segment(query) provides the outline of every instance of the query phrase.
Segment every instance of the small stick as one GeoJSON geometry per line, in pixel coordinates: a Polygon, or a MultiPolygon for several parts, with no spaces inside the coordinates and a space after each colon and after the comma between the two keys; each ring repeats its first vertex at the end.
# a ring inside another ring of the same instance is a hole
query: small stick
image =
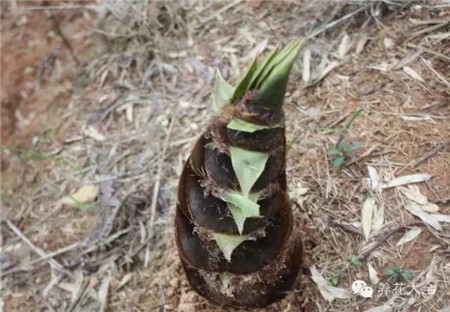
{"type": "Polygon", "coordinates": [[[399,173],[403,172],[407,167],[414,168],[418,167],[417,166],[433,156],[434,155],[449,144],[450,143],[450,139],[447,139],[447,140],[437,146],[414,161],[411,162],[400,171],[399,173]]]}
{"type": "Polygon", "coordinates": [[[318,30],[307,36],[307,39],[310,39],[325,31],[330,28],[351,17],[366,9],[368,7],[364,6],[360,8],[328,24],[324,27],[318,30]]]}
{"type": "Polygon", "coordinates": [[[372,246],[365,251],[358,255],[358,259],[363,260],[364,260],[376,249],[383,243],[387,240],[394,234],[408,228],[409,227],[421,225],[424,224],[421,222],[414,222],[409,224],[400,226],[387,231],[384,235],[382,235],[380,239],[375,242],[372,246]]]}
{"type": "MultiPolygon", "coordinates": [[[[148,224],[148,234],[147,239],[150,240],[153,234],[153,229],[156,212],[157,200],[159,191],[163,165],[166,153],[170,143],[170,137],[176,116],[172,116],[171,122],[169,126],[160,160],[158,164],[157,173],[155,178],[155,182],[153,190],[152,199],[150,210],[151,211],[150,220],[148,224]]],[[[147,267],[148,263],[145,263],[145,267],[147,267]]],[[[149,246],[146,247],[149,248],[149,246]]]]}
{"type": "Polygon", "coordinates": [[[47,255],[44,251],[37,247],[15,226],[11,221],[7,220],[6,221],[11,230],[23,241],[34,251],[42,258],[43,258],[47,259],[45,261],[51,265],[52,267],[61,272],[71,277],[73,277],[72,273],[64,269],[64,267],[58,262],[52,258],[47,255]]]}
{"type": "Polygon", "coordinates": [[[353,234],[363,235],[362,231],[350,224],[344,223],[341,222],[335,219],[330,218],[327,223],[331,226],[334,226],[339,227],[348,232],[355,233],[353,234]]]}

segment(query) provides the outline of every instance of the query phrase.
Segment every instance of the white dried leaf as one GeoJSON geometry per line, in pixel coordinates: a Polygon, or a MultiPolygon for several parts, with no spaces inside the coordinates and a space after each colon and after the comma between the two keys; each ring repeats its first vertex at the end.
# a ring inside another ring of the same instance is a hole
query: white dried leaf
{"type": "Polygon", "coordinates": [[[394,40],[390,38],[386,37],[385,39],[384,37],[383,43],[384,41],[384,45],[386,49],[390,49],[394,44],[394,40]]]}
{"type": "Polygon", "coordinates": [[[433,203],[427,203],[424,205],[422,205],[422,209],[428,212],[435,213],[439,211],[439,206],[433,203]]]}
{"type": "Polygon", "coordinates": [[[109,290],[110,279],[111,277],[109,273],[108,275],[103,278],[100,286],[98,292],[98,300],[100,303],[100,309],[99,309],[101,312],[106,311],[107,305],[108,290],[109,290]]]}
{"type": "Polygon", "coordinates": [[[400,192],[404,194],[407,198],[419,204],[424,205],[428,203],[428,201],[427,197],[426,197],[420,193],[420,190],[416,187],[404,188],[406,187],[399,187],[400,192]]]}
{"type": "Polygon", "coordinates": [[[393,311],[393,308],[391,306],[387,305],[381,305],[383,306],[379,306],[373,307],[362,312],[389,312],[393,311]]]}
{"type": "Polygon", "coordinates": [[[351,43],[350,38],[345,32],[344,35],[342,39],[338,48],[338,54],[341,59],[345,57],[351,46],[351,43]]]}
{"type": "Polygon", "coordinates": [[[91,125],[84,130],[84,134],[89,137],[95,140],[101,142],[106,140],[105,136],[99,132],[96,128],[91,125]]]}
{"type": "Polygon", "coordinates": [[[68,206],[73,207],[77,207],[81,204],[85,204],[93,201],[98,197],[99,191],[99,185],[89,184],[82,187],[73,194],[71,196],[67,196],[61,199],[61,203],[68,206]]]}
{"type": "Polygon", "coordinates": [[[330,302],[336,299],[347,299],[352,297],[352,293],[349,290],[332,286],[330,282],[325,279],[317,270],[314,265],[310,269],[312,278],[318,287],[320,292],[324,298],[326,300],[330,302]]]}
{"type": "Polygon", "coordinates": [[[372,235],[376,234],[383,228],[384,224],[384,206],[382,205],[376,205],[375,208],[373,215],[372,226],[372,235]]]}
{"type": "Polygon", "coordinates": [[[370,166],[368,166],[368,172],[370,180],[370,185],[372,189],[376,189],[380,184],[380,180],[379,175],[377,171],[374,167],[370,166]]]}
{"type": "Polygon", "coordinates": [[[303,60],[303,69],[302,78],[305,83],[307,83],[310,81],[311,77],[311,64],[310,66],[311,60],[311,50],[310,46],[308,46],[304,49],[303,60]]]}
{"type": "Polygon", "coordinates": [[[362,33],[358,41],[356,49],[356,54],[360,54],[364,49],[365,46],[368,41],[369,38],[367,34],[366,33],[362,33]]]}
{"type": "Polygon", "coordinates": [[[413,227],[405,233],[401,239],[400,239],[396,245],[396,246],[400,246],[415,239],[415,238],[419,236],[422,230],[420,227],[413,227]]]}
{"type": "Polygon", "coordinates": [[[361,222],[362,228],[366,241],[370,238],[370,235],[372,224],[373,215],[375,207],[375,203],[374,199],[369,197],[365,201],[362,207],[361,214],[361,222]]]}
{"type": "Polygon", "coordinates": [[[437,219],[434,215],[428,213],[421,208],[421,206],[413,202],[409,202],[406,206],[406,209],[413,214],[418,217],[423,221],[431,226],[437,230],[441,231],[443,229],[442,228],[437,219]]]}
{"type": "Polygon", "coordinates": [[[328,64],[324,69],[317,73],[317,77],[314,81],[309,84],[312,85],[313,85],[319,82],[327,76],[333,70],[341,65],[342,64],[336,61],[332,61],[332,62],[328,64]]]}
{"type": "Polygon", "coordinates": [[[438,214],[432,214],[433,217],[437,220],[438,220],[438,222],[450,223],[450,215],[438,214]]]}
{"type": "Polygon", "coordinates": [[[433,176],[429,174],[411,174],[413,175],[400,176],[402,177],[395,178],[387,183],[383,184],[381,188],[388,188],[395,187],[408,184],[423,182],[428,180],[433,176]]]}
{"type": "Polygon", "coordinates": [[[425,82],[423,78],[413,69],[407,66],[404,66],[403,69],[404,72],[412,78],[421,82],[425,82]]]}
{"type": "Polygon", "coordinates": [[[370,280],[373,285],[378,284],[380,280],[377,272],[371,264],[368,264],[368,271],[370,280]]]}

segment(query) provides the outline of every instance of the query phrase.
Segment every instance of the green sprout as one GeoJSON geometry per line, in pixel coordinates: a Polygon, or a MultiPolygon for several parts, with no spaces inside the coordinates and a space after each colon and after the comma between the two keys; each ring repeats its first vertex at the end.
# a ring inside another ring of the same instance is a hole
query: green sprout
{"type": "Polygon", "coordinates": [[[397,282],[401,279],[412,279],[414,276],[415,275],[411,272],[404,271],[402,265],[397,265],[396,267],[392,267],[384,269],[385,275],[386,273],[389,277],[390,276],[392,282],[397,282]]]}
{"type": "Polygon", "coordinates": [[[337,286],[339,282],[339,278],[337,276],[334,276],[327,278],[330,283],[334,286],[337,286]]]}
{"type": "Polygon", "coordinates": [[[355,255],[352,255],[351,259],[350,260],[353,265],[357,267],[362,266],[363,264],[359,258],[355,255]]]}
{"type": "Polygon", "coordinates": [[[352,157],[353,152],[361,147],[361,144],[357,143],[351,144],[352,145],[347,145],[344,141],[340,141],[337,147],[337,148],[330,149],[328,152],[328,155],[334,155],[338,157],[333,161],[333,166],[337,168],[340,168],[348,159],[352,157]]]}

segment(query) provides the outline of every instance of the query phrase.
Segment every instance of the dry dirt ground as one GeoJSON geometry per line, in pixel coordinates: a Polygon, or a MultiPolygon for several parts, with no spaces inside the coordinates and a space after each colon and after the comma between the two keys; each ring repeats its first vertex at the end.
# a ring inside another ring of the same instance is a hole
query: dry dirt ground
{"type": "Polygon", "coordinates": [[[302,225],[305,247],[305,269],[294,290],[284,300],[261,311],[450,311],[450,6],[443,1],[231,1],[217,2],[190,0],[178,5],[170,1],[2,1],[2,108],[2,205],[0,265],[2,284],[0,307],[7,311],[221,311],[190,290],[177,258],[173,237],[173,221],[177,179],[195,141],[210,117],[210,96],[216,68],[233,83],[256,55],[270,51],[277,43],[304,36],[308,39],[293,69],[285,105],[289,149],[287,170],[294,213],[302,225]],[[355,280],[363,280],[375,291],[370,299],[351,292],[351,285],[355,280]],[[338,155],[332,155],[335,148],[345,152],[343,165],[333,166],[338,155]],[[400,265],[403,276],[395,283],[392,268],[400,265]],[[356,149],[347,152],[341,142],[356,149]]]}

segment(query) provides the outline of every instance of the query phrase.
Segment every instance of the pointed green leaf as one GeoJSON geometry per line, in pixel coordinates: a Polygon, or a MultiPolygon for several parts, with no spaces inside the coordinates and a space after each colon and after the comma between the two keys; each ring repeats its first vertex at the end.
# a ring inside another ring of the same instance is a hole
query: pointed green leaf
{"type": "Polygon", "coordinates": [[[284,59],[295,46],[296,41],[290,41],[282,50],[278,50],[276,54],[265,64],[261,73],[255,82],[254,88],[259,89],[262,83],[266,80],[268,76],[276,66],[278,66],[280,62],[284,59]]]}
{"type": "Polygon", "coordinates": [[[337,168],[341,166],[345,161],[345,156],[341,156],[339,157],[334,161],[333,166],[337,168]]]}
{"type": "Polygon", "coordinates": [[[339,149],[332,149],[328,151],[328,155],[341,155],[344,153],[339,149]]]}
{"type": "Polygon", "coordinates": [[[242,196],[247,197],[251,189],[257,180],[264,170],[267,161],[269,157],[269,154],[247,150],[232,146],[229,147],[231,156],[231,160],[234,171],[238,179],[241,188],[242,196]]]}
{"type": "Polygon", "coordinates": [[[232,215],[237,227],[240,234],[242,234],[246,218],[256,217],[260,217],[259,205],[256,203],[259,197],[259,193],[251,193],[247,198],[236,192],[228,192],[230,191],[222,193],[221,198],[228,203],[227,207],[228,207],[232,215]]]}
{"type": "Polygon", "coordinates": [[[243,230],[245,221],[247,218],[242,210],[238,207],[230,203],[227,204],[227,205],[232,215],[239,232],[240,235],[242,235],[243,230]]]}
{"type": "Polygon", "coordinates": [[[227,202],[232,204],[241,210],[243,214],[247,217],[255,217],[259,216],[259,206],[256,202],[257,198],[253,197],[253,194],[251,194],[247,197],[245,197],[241,194],[237,192],[230,191],[226,191],[221,194],[221,199],[227,202]]]}
{"type": "Polygon", "coordinates": [[[279,54],[280,50],[280,45],[277,45],[261,65],[259,65],[252,78],[252,80],[250,84],[249,83],[250,89],[254,89],[257,88],[258,82],[262,81],[263,79],[272,68],[274,58],[279,54]]]}
{"type": "Polygon", "coordinates": [[[240,236],[242,235],[232,235],[217,233],[212,233],[213,236],[216,241],[218,246],[224,255],[226,259],[230,262],[232,253],[234,250],[236,248],[243,242],[249,239],[249,235],[240,236]]]}
{"type": "Polygon", "coordinates": [[[284,100],[288,80],[291,69],[301,47],[303,40],[297,40],[291,45],[287,47],[287,50],[282,50],[279,57],[281,61],[275,65],[273,69],[260,85],[259,92],[254,101],[255,101],[256,105],[268,110],[275,110],[281,106],[284,100]]]}
{"type": "Polygon", "coordinates": [[[231,100],[232,95],[233,97],[234,88],[229,84],[225,80],[222,76],[219,70],[217,70],[216,73],[216,78],[215,82],[214,91],[212,95],[212,100],[213,108],[214,112],[219,112],[221,107],[226,103],[231,100]]]}
{"type": "Polygon", "coordinates": [[[233,94],[231,101],[235,101],[241,97],[248,91],[249,85],[250,84],[254,74],[258,67],[257,66],[256,58],[255,58],[244,76],[236,87],[233,94]]]}
{"type": "Polygon", "coordinates": [[[230,122],[227,126],[227,128],[234,130],[252,133],[259,130],[267,129],[271,128],[271,127],[263,125],[259,125],[248,122],[241,119],[235,118],[230,121],[230,122]]]}

